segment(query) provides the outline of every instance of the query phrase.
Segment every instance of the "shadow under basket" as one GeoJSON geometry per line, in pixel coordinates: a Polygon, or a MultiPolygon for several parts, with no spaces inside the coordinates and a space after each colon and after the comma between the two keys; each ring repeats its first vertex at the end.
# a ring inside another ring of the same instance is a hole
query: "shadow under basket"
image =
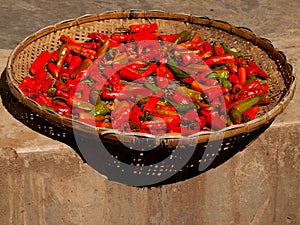
{"type": "Polygon", "coordinates": [[[3,104],[12,115],[30,128],[51,138],[64,142],[70,146],[92,167],[110,180],[134,186],[155,186],[172,183],[188,179],[220,165],[247,146],[269,127],[274,120],[285,108],[293,97],[295,90],[295,77],[291,66],[283,53],[275,49],[269,40],[257,36],[247,28],[236,27],[225,22],[213,20],[209,18],[158,11],[147,11],[132,10],[111,12],[95,15],[88,15],[56,24],[45,28],[31,35],[21,42],[13,51],[9,57],[5,74],[1,78],[1,93],[3,104]],[[85,41],[89,32],[99,31],[109,35],[134,23],[150,23],[158,23],[159,31],[169,34],[178,33],[183,30],[198,31],[202,37],[211,42],[225,42],[228,46],[244,53],[251,59],[258,63],[270,76],[268,82],[271,101],[269,105],[260,107],[257,118],[247,123],[230,126],[222,130],[214,132],[200,132],[195,135],[187,137],[178,137],[167,135],[158,136],[136,133],[123,133],[113,130],[105,130],[97,128],[66,118],[47,110],[31,99],[27,98],[19,89],[19,85],[23,78],[29,74],[29,67],[42,50],[55,51],[60,45],[59,37],[63,34],[80,41],[85,41]]]}

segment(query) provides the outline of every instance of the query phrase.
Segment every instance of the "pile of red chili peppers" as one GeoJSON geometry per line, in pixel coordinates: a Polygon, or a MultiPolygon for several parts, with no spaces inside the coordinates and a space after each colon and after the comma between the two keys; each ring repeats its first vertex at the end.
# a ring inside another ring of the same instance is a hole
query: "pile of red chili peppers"
{"type": "Polygon", "coordinates": [[[244,59],[243,54],[228,48],[225,43],[211,43],[201,38],[199,32],[185,30],[175,34],[167,34],[159,32],[157,23],[151,24],[131,24],[126,32],[114,33],[110,35],[99,32],[92,32],[88,34],[88,40],[81,42],[61,34],[62,45],[55,52],[42,51],[32,64],[29,71],[30,75],[24,78],[19,87],[25,95],[33,99],[42,106],[63,116],[74,119],[103,128],[113,128],[121,131],[157,134],[171,133],[175,134],[188,135],[204,130],[219,130],[231,125],[243,123],[254,119],[258,113],[259,107],[270,103],[267,80],[270,76],[254,62],[244,59]]]}

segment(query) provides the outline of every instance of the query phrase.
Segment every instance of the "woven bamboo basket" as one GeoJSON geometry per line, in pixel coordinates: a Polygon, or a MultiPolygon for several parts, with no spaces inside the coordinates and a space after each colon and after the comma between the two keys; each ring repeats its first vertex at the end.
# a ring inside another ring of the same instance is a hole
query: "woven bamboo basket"
{"type": "MultiPolygon", "coordinates": [[[[242,150],[262,133],[286,107],[292,98],[295,90],[295,79],[292,66],[288,63],[284,54],[273,47],[270,41],[257,36],[248,28],[236,27],[223,21],[218,21],[205,17],[200,17],[183,14],[177,14],[160,11],[147,11],[132,10],[128,11],[116,11],[95,15],[87,15],[74,19],[61,22],[43,29],[31,35],[21,42],[12,52],[8,60],[6,71],[6,77],[10,91],[22,104],[30,109],[37,116],[48,122],[57,128],[80,137],[80,143],[89,143],[78,147],[87,162],[110,179],[123,182],[122,179],[118,179],[98,169],[99,165],[93,154],[87,155],[86,151],[92,152],[92,141],[101,141],[114,160],[108,168],[112,169],[118,167],[123,174],[122,164],[130,165],[135,168],[132,172],[137,179],[140,175],[159,176],[166,171],[173,173],[166,179],[156,179],[156,184],[168,183],[189,178],[219,165],[224,162],[237,152],[242,150]],[[190,137],[181,138],[169,135],[158,136],[136,133],[121,133],[112,129],[104,130],[65,118],[43,108],[39,104],[23,95],[18,87],[23,78],[29,74],[29,67],[36,57],[44,50],[55,51],[61,44],[59,37],[63,34],[80,41],[85,41],[89,32],[99,31],[109,35],[134,23],[150,23],[157,22],[160,32],[169,33],[178,33],[185,30],[199,31],[202,37],[211,42],[217,41],[226,42],[228,46],[244,53],[256,62],[270,75],[269,83],[269,93],[272,99],[269,105],[261,107],[257,118],[247,123],[231,126],[217,132],[200,132],[190,137]],[[185,164],[179,168],[174,168],[177,159],[182,157],[181,153],[174,154],[176,149],[184,149],[191,145],[191,152],[185,164]],[[152,150],[142,152],[134,150],[142,146],[152,146],[152,150]],[[217,147],[217,152],[209,152],[205,150],[210,147],[217,147]],[[201,170],[199,165],[204,162],[210,164],[201,170]],[[83,147],[89,149],[82,151],[83,147]],[[159,164],[162,160],[165,163],[159,164]]],[[[140,186],[139,182],[132,185],[140,186]]]]}

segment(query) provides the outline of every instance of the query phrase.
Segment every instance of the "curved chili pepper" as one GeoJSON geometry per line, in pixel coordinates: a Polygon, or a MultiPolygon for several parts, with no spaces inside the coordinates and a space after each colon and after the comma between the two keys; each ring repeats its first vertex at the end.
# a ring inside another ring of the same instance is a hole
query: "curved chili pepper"
{"type": "Polygon", "coordinates": [[[162,41],[167,42],[174,42],[174,41],[178,34],[161,34],[157,37],[162,41]]]}
{"type": "Polygon", "coordinates": [[[111,35],[111,39],[119,43],[125,43],[129,35],[130,34],[120,33],[115,33],[111,35]]]}
{"type": "Polygon", "coordinates": [[[204,61],[208,66],[224,64],[228,64],[234,62],[235,60],[235,58],[233,54],[229,53],[225,54],[216,56],[212,56],[204,60],[204,61]]]}
{"type": "Polygon", "coordinates": [[[263,105],[267,105],[271,103],[271,99],[270,95],[266,94],[263,94],[260,99],[258,103],[258,105],[263,106],[263,105]]]}
{"type": "Polygon", "coordinates": [[[59,52],[58,58],[56,64],[57,70],[60,71],[60,70],[63,66],[67,57],[70,53],[70,49],[66,46],[68,45],[65,45],[65,44],[61,46],[59,52]]]}
{"type": "Polygon", "coordinates": [[[218,111],[214,110],[215,111],[211,111],[209,115],[205,116],[205,123],[206,123],[205,125],[213,129],[218,130],[222,129],[226,127],[226,122],[222,120],[220,115],[219,115],[218,111]]]}
{"type": "Polygon", "coordinates": [[[55,50],[55,51],[51,53],[51,58],[49,62],[51,62],[55,63],[57,61],[59,52],[59,49],[55,50]]]}
{"type": "Polygon", "coordinates": [[[61,35],[60,38],[61,41],[67,44],[81,45],[82,43],[69,37],[65,35],[61,35]]]}
{"type": "Polygon", "coordinates": [[[187,30],[184,30],[180,32],[176,37],[173,42],[175,44],[179,44],[183,42],[189,41],[191,38],[191,32],[187,30]]]}
{"type": "Polygon", "coordinates": [[[221,55],[225,54],[225,52],[223,46],[219,44],[215,43],[213,46],[213,53],[216,55],[221,55]]]}
{"type": "Polygon", "coordinates": [[[205,41],[204,43],[203,41],[203,48],[204,52],[203,53],[201,56],[201,58],[207,58],[211,56],[212,56],[213,47],[212,46],[209,42],[205,41]]]}
{"type": "Polygon", "coordinates": [[[224,43],[222,43],[222,46],[225,52],[226,53],[230,53],[234,55],[236,57],[242,57],[243,55],[243,53],[234,51],[228,48],[226,44],[224,43]]]}
{"type": "Polygon", "coordinates": [[[46,70],[42,69],[39,69],[34,76],[34,81],[37,85],[42,84],[45,79],[46,79],[47,75],[47,74],[46,70]]]}
{"type": "Polygon", "coordinates": [[[52,102],[51,102],[50,98],[47,97],[43,94],[41,93],[40,92],[36,98],[34,98],[35,101],[41,105],[45,105],[52,108],[53,106],[52,102]]]}
{"type": "Polygon", "coordinates": [[[181,86],[177,88],[176,91],[179,91],[181,93],[187,94],[190,98],[194,100],[199,101],[203,100],[201,92],[193,90],[193,89],[188,88],[184,86],[181,86]]]}
{"type": "Polygon", "coordinates": [[[80,52],[80,56],[81,55],[86,58],[92,60],[92,61],[97,57],[98,53],[93,49],[86,48],[82,48],[80,52]]]}
{"type": "Polygon", "coordinates": [[[160,91],[158,92],[153,96],[151,96],[143,108],[143,111],[145,115],[145,119],[147,120],[152,113],[153,113],[155,108],[156,108],[156,105],[159,99],[164,95],[164,91],[160,91]]]}
{"type": "Polygon", "coordinates": [[[242,114],[243,122],[247,122],[253,120],[257,114],[259,110],[259,106],[257,105],[254,106],[250,108],[242,114]]]}
{"type": "Polygon", "coordinates": [[[135,33],[140,32],[142,31],[150,28],[150,24],[131,24],[130,26],[129,24],[130,31],[131,33],[135,33]]]}
{"type": "Polygon", "coordinates": [[[258,89],[256,90],[262,89],[262,87],[259,81],[257,80],[253,80],[253,81],[246,84],[241,87],[240,91],[247,91],[253,89],[258,89]]]}
{"type": "Polygon", "coordinates": [[[261,97],[260,96],[256,96],[254,97],[248,98],[241,101],[236,104],[231,108],[230,113],[230,117],[233,123],[236,124],[242,123],[242,114],[246,112],[249,109],[258,103],[261,97]]]}
{"type": "Polygon", "coordinates": [[[111,38],[107,35],[103,33],[99,32],[90,32],[89,34],[88,32],[88,37],[89,37],[94,40],[101,42],[105,42],[105,41],[110,39],[111,38]]]}
{"type": "Polygon", "coordinates": [[[254,61],[250,61],[249,63],[248,61],[248,65],[254,69],[255,73],[263,77],[263,78],[267,78],[265,79],[269,78],[269,75],[257,65],[254,61]]]}
{"type": "Polygon", "coordinates": [[[137,81],[141,79],[142,78],[143,78],[140,73],[137,69],[134,69],[129,67],[125,67],[119,70],[119,74],[120,78],[125,80],[132,81],[137,81]]]}
{"type": "Polygon", "coordinates": [[[245,67],[239,67],[238,70],[239,83],[242,85],[244,85],[246,82],[247,78],[246,71],[245,67]]]}
{"type": "Polygon", "coordinates": [[[50,77],[46,78],[41,84],[41,89],[44,93],[45,92],[51,87],[52,83],[52,78],[50,77]]]}
{"type": "Polygon", "coordinates": [[[130,42],[135,41],[135,42],[143,40],[149,35],[153,32],[158,29],[158,27],[157,23],[152,23],[154,24],[150,24],[149,27],[148,27],[144,29],[139,32],[135,33],[132,35],[130,35],[130,40],[127,40],[127,42],[130,42]]]}
{"type": "Polygon", "coordinates": [[[90,66],[92,65],[92,61],[89,59],[84,59],[80,66],[75,69],[75,70],[71,75],[70,77],[73,79],[74,79],[79,82],[81,79],[85,79],[87,75],[91,76],[93,73],[93,71],[92,71],[90,66]],[[88,70],[92,72],[87,72],[88,70]]]}
{"type": "Polygon", "coordinates": [[[82,59],[80,56],[74,55],[72,58],[71,62],[69,64],[68,69],[67,69],[69,74],[71,75],[81,64],[83,60],[82,59]]]}
{"type": "Polygon", "coordinates": [[[168,81],[165,68],[160,65],[160,66],[156,68],[156,81],[157,85],[161,88],[167,88],[168,86],[168,81]]]}
{"type": "Polygon", "coordinates": [[[141,76],[144,77],[146,77],[156,72],[157,72],[158,66],[156,63],[151,63],[153,64],[150,64],[142,74],[141,76]]]}
{"type": "Polygon", "coordinates": [[[190,77],[189,74],[188,74],[184,71],[179,68],[174,61],[170,59],[166,65],[170,70],[171,72],[172,70],[173,75],[179,79],[182,79],[190,77]]]}
{"type": "Polygon", "coordinates": [[[32,75],[35,75],[38,70],[44,68],[49,61],[51,60],[52,56],[52,54],[48,51],[42,51],[39,55],[34,61],[31,65],[29,71],[32,75]]]}

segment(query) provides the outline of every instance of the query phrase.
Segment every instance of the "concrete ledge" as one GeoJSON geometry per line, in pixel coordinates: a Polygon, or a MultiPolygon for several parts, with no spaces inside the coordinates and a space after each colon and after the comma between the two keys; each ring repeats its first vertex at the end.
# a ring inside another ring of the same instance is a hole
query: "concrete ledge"
{"type": "MultiPolygon", "coordinates": [[[[299,87],[294,99],[286,109],[262,135],[243,151],[237,154],[225,163],[196,177],[185,181],[156,188],[135,188],[113,182],[107,180],[86,164],[80,158],[69,146],[42,135],[30,129],[14,118],[0,105],[0,167],[0,224],[14,225],[19,224],[87,224],[91,225],[95,224],[137,224],[141,225],[158,224],[239,224],[300,224],[300,146],[299,137],[300,129],[299,99],[299,87]]],[[[10,50],[0,50],[0,72],[2,73],[10,50]]]]}

